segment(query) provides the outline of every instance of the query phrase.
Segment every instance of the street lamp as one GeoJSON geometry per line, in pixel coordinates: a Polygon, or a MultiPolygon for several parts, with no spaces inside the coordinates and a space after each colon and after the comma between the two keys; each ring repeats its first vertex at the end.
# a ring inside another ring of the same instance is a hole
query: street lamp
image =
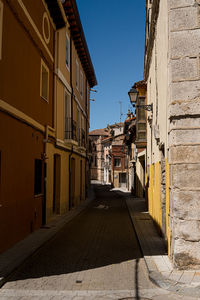
{"type": "Polygon", "coordinates": [[[138,97],[139,94],[137,90],[133,87],[129,90],[128,94],[130,99],[130,101],[133,106],[133,107],[138,108],[139,108],[149,111],[153,111],[153,104],[147,105],[136,105],[136,104],[138,97]]]}
{"type": "Polygon", "coordinates": [[[138,96],[138,92],[133,86],[128,93],[130,100],[131,104],[134,105],[137,101],[138,96]]]}

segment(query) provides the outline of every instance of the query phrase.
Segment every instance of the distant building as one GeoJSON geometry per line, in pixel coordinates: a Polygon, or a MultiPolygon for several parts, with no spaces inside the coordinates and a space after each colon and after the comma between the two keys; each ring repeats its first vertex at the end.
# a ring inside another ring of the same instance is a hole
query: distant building
{"type": "Polygon", "coordinates": [[[111,145],[114,138],[116,136],[123,133],[123,123],[114,123],[116,124],[108,125],[107,128],[94,130],[89,133],[90,140],[92,147],[92,155],[91,153],[92,159],[90,168],[90,172],[91,180],[97,180],[105,183],[111,183],[111,168],[112,168],[111,164],[112,160],[111,157],[112,149],[111,145]]]}
{"type": "Polygon", "coordinates": [[[109,184],[111,183],[112,165],[112,142],[113,138],[111,135],[110,137],[104,138],[102,141],[102,145],[104,150],[103,153],[103,159],[104,177],[103,181],[105,184],[109,184]]]}
{"type": "Polygon", "coordinates": [[[103,163],[104,157],[104,148],[102,144],[102,140],[110,136],[109,130],[106,128],[104,129],[97,129],[90,132],[89,131],[89,136],[91,143],[91,153],[92,157],[90,169],[90,178],[91,180],[95,180],[102,181],[103,183],[104,177],[104,167],[103,163]]]}
{"type": "Polygon", "coordinates": [[[129,112],[127,118],[124,123],[124,144],[126,145],[127,149],[127,166],[128,170],[127,175],[128,173],[127,184],[127,188],[135,197],[136,195],[136,167],[137,155],[135,142],[136,136],[136,117],[132,114],[134,113],[129,112]]]}
{"type": "Polygon", "coordinates": [[[124,135],[122,132],[122,134],[114,136],[112,140],[112,174],[111,179],[112,177],[112,183],[113,187],[118,188],[127,188],[128,171],[127,160],[127,148],[125,144],[124,143],[124,135]]]}

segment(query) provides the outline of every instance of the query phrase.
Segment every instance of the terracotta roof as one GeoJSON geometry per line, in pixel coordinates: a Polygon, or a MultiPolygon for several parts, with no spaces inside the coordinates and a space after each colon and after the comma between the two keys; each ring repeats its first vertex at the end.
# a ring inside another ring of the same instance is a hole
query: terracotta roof
{"type": "Polygon", "coordinates": [[[110,136],[109,132],[104,129],[96,129],[94,130],[90,132],[89,131],[89,135],[93,135],[104,136],[108,136],[106,137],[110,136]]]}
{"type": "Polygon", "coordinates": [[[146,83],[145,80],[143,80],[141,81],[135,82],[134,86],[133,84],[133,88],[142,87],[142,86],[146,87],[146,83]]]}
{"type": "Polygon", "coordinates": [[[121,123],[117,123],[109,125],[109,124],[107,125],[111,128],[120,127],[123,127],[124,123],[122,121],[121,123]]]}

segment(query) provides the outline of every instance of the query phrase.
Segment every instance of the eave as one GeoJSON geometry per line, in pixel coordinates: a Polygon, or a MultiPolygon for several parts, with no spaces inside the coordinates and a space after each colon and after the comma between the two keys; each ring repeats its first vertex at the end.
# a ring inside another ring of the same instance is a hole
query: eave
{"type": "Polygon", "coordinates": [[[97,85],[97,81],[90,55],[86,41],[83,30],[77,6],[75,0],[67,0],[63,3],[63,7],[65,11],[66,16],[70,26],[69,27],[70,32],[76,49],[82,65],[89,83],[90,87],[97,85]]]}
{"type": "Polygon", "coordinates": [[[60,9],[58,2],[54,0],[45,0],[46,3],[51,16],[55,25],[56,25],[56,29],[59,29],[65,26],[65,22],[60,9]]]}

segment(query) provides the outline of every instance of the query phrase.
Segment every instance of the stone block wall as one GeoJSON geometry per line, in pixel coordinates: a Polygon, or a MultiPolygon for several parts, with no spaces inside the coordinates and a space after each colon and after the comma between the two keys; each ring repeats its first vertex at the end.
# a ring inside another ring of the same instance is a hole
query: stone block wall
{"type": "Polygon", "coordinates": [[[168,115],[169,119],[169,158],[171,178],[170,211],[171,235],[172,239],[171,248],[174,264],[179,268],[185,269],[200,268],[200,168],[200,0],[168,0],[169,6],[169,68],[170,73],[169,80],[170,94],[168,115]]]}

